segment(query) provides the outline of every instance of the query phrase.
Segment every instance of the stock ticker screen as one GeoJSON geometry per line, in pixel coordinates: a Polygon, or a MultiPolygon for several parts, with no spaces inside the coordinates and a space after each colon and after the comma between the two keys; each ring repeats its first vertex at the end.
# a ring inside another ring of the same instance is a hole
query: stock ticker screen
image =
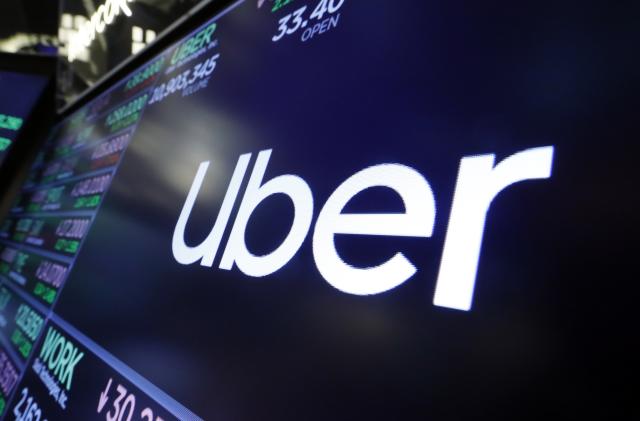
{"type": "Polygon", "coordinates": [[[15,141],[16,141],[25,121],[28,117],[45,87],[47,82],[47,78],[42,76],[4,71],[0,71],[0,167],[2,165],[15,141]]]}
{"type": "Polygon", "coordinates": [[[633,19],[615,20],[585,6],[579,14],[561,4],[548,11],[536,3],[410,2],[335,0],[248,0],[235,3],[55,126],[0,228],[0,411],[7,420],[76,420],[439,419],[515,419],[627,414],[631,400],[620,379],[630,356],[624,353],[632,296],[619,293],[625,278],[613,279],[612,264],[624,265],[628,226],[606,222],[632,220],[632,206],[614,206],[632,187],[626,173],[633,157],[623,152],[631,125],[620,98],[626,73],[615,73],[614,50],[590,38],[589,23],[600,22],[610,44],[622,46],[633,19]],[[602,392],[603,385],[617,385],[615,402],[602,392]]]}

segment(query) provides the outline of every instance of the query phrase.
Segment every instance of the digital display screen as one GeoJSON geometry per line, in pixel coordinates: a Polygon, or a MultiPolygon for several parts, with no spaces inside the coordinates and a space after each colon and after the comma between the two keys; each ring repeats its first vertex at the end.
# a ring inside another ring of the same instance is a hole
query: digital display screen
{"type": "Polygon", "coordinates": [[[47,77],[4,71],[0,71],[0,167],[6,158],[11,148],[18,137],[30,113],[40,96],[46,85],[47,81],[47,77]]]}
{"type": "Polygon", "coordinates": [[[629,355],[618,352],[617,334],[630,328],[632,296],[620,294],[619,283],[610,281],[612,264],[627,257],[626,228],[605,221],[632,220],[630,206],[612,206],[629,188],[625,171],[632,166],[632,154],[620,154],[629,137],[628,114],[614,70],[598,76],[603,88],[596,97],[590,87],[596,75],[570,70],[588,67],[609,53],[583,35],[600,14],[559,9],[553,16],[535,4],[456,2],[358,2],[354,0],[245,0],[229,6],[58,124],[37,158],[0,229],[0,414],[16,420],[367,419],[512,419],[625,414],[630,400],[620,391],[614,408],[600,388],[617,382],[629,355]],[[602,103],[609,104],[608,119],[599,118],[602,103]],[[608,239],[607,251],[592,246],[608,239]]]}

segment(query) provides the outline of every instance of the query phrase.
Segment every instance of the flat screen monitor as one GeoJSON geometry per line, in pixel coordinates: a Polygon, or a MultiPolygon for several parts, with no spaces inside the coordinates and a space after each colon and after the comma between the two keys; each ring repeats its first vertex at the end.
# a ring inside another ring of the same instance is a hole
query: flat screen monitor
{"type": "Polygon", "coordinates": [[[62,121],[51,133],[0,230],[0,409],[8,419],[86,420],[261,419],[505,419],[629,415],[631,394],[622,381],[631,358],[624,338],[633,337],[633,278],[613,274],[626,268],[634,215],[633,154],[626,152],[635,126],[625,95],[633,66],[618,74],[616,50],[604,45],[623,45],[633,21],[612,12],[606,24],[589,4],[578,14],[559,5],[551,12],[536,2],[406,2],[338,0],[246,1],[194,23],[193,30],[62,121]],[[605,42],[591,40],[591,23],[602,25],[605,42]]]}

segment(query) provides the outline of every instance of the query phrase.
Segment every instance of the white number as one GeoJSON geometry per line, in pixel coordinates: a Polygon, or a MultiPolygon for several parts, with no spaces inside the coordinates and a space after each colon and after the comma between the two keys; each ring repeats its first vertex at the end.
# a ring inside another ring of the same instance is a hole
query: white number
{"type": "Polygon", "coordinates": [[[167,92],[169,93],[165,93],[165,97],[175,92],[176,88],[176,79],[174,76],[168,83],[167,88],[167,92]]]}
{"type": "MultiPolygon", "coordinates": [[[[136,396],[132,393],[128,393],[127,389],[122,385],[118,385],[116,389],[118,393],[118,397],[113,401],[113,413],[110,411],[106,413],[106,421],[131,421],[132,418],[135,411],[136,401],[136,396]]],[[[147,417],[149,421],[153,421],[153,414],[149,408],[147,408],[141,412],[141,418],[147,417]]],[[[106,394],[112,381],[110,380],[104,395],[100,398],[102,403],[103,398],[108,398],[106,394]]],[[[98,409],[98,413],[100,413],[102,408],[99,405],[98,409]]],[[[104,401],[106,404],[106,399],[104,401]]]]}
{"type": "Polygon", "coordinates": [[[187,81],[188,71],[182,74],[187,75],[183,80],[184,83],[182,85],[178,84],[178,89],[182,89],[187,86],[193,84],[197,79],[201,79],[210,75],[214,70],[217,64],[216,60],[219,58],[219,53],[202,62],[195,65],[191,74],[191,76],[187,81]]]}
{"type": "Polygon", "coordinates": [[[32,396],[28,396],[28,388],[24,387],[21,392],[22,396],[19,402],[14,409],[13,413],[16,417],[16,421],[41,421],[42,412],[37,403],[32,396]],[[19,408],[26,400],[26,404],[24,412],[19,408]]]}
{"type": "Polygon", "coordinates": [[[154,89],[152,97],[150,101],[149,100],[149,105],[150,105],[159,101],[163,99],[163,93],[165,85],[163,84],[156,88],[154,89]]]}
{"type": "Polygon", "coordinates": [[[13,413],[16,415],[16,420],[17,418],[22,416],[23,412],[19,409],[26,399],[28,394],[28,390],[26,387],[21,390],[22,397],[14,409],[13,413]]]}
{"type": "Polygon", "coordinates": [[[40,421],[41,415],[41,411],[38,407],[37,403],[35,402],[34,401],[28,409],[21,421],[40,421]]]}
{"type": "Polygon", "coordinates": [[[303,21],[302,16],[305,11],[307,7],[308,6],[304,6],[300,8],[293,12],[294,19],[293,20],[294,26],[286,31],[287,34],[291,34],[298,30],[301,25],[302,25],[303,21]]]}
{"type": "Polygon", "coordinates": [[[343,4],[344,4],[344,0],[338,0],[338,4],[336,6],[334,3],[335,0],[330,0],[330,5],[329,3],[328,9],[329,13],[333,14],[334,13],[339,9],[340,9],[343,4]]]}
{"type": "Polygon", "coordinates": [[[314,18],[321,19],[327,11],[328,7],[328,0],[320,0],[320,1],[310,16],[310,18],[314,18]]]}
{"type": "MultiPolygon", "coordinates": [[[[303,19],[303,15],[307,8],[307,6],[304,6],[291,13],[285,16],[279,20],[280,27],[278,28],[280,32],[273,37],[271,41],[276,42],[282,38],[286,34],[292,34],[298,30],[305,23],[303,19]],[[288,28],[287,24],[293,15],[293,26],[288,28]]],[[[323,3],[329,0],[322,0],[323,3]]]]}
{"type": "Polygon", "coordinates": [[[22,421],[31,421],[33,417],[33,405],[32,407],[33,401],[33,397],[30,396],[27,400],[27,406],[25,411],[20,419],[22,421]]]}
{"type": "Polygon", "coordinates": [[[118,421],[122,421],[125,411],[126,408],[128,408],[128,412],[127,421],[130,421],[135,407],[135,402],[136,400],[134,395],[133,394],[129,394],[125,400],[123,406],[118,418],[118,421]]]}
{"type": "Polygon", "coordinates": [[[278,21],[280,25],[278,29],[280,32],[279,34],[275,35],[272,39],[273,42],[276,42],[282,38],[285,34],[287,30],[287,24],[290,18],[291,18],[291,14],[288,14],[278,21]]]}
{"type": "Polygon", "coordinates": [[[189,85],[193,83],[196,79],[200,77],[201,67],[202,69],[203,65],[201,62],[194,67],[194,70],[191,77],[188,82],[189,85]]]}
{"type": "Polygon", "coordinates": [[[219,54],[216,54],[216,55],[210,58],[207,64],[205,64],[203,72],[204,76],[205,77],[211,75],[211,74],[214,70],[217,64],[217,59],[219,58],[219,54]]]}
{"type": "Polygon", "coordinates": [[[182,89],[186,86],[190,70],[187,70],[177,77],[177,80],[176,87],[178,90],[182,89]]]}
{"type": "Polygon", "coordinates": [[[120,403],[127,393],[127,390],[121,385],[117,385],[117,391],[119,395],[115,400],[113,405],[114,413],[112,416],[110,410],[106,415],[107,421],[115,421],[120,419],[121,417],[120,413],[121,411],[120,403]]]}
{"type": "MultiPolygon", "coordinates": [[[[141,416],[141,418],[146,418],[147,420],[148,421],[152,421],[154,420],[154,416],[153,412],[150,408],[146,408],[142,411],[141,416]]],[[[155,421],[165,421],[160,417],[159,416],[155,418],[155,421]]]]}
{"type": "Polygon", "coordinates": [[[147,418],[147,421],[153,421],[153,412],[150,408],[146,408],[142,411],[141,416],[141,418],[147,418]]]}
{"type": "Polygon", "coordinates": [[[310,17],[312,18],[322,19],[325,13],[333,14],[341,8],[345,0],[320,0],[310,17]]]}

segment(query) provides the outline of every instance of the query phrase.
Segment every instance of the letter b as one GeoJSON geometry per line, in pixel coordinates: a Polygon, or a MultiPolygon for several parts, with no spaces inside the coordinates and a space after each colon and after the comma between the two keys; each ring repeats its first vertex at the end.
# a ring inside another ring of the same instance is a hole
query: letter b
{"type": "Polygon", "coordinates": [[[309,230],[313,213],[313,198],[310,188],[302,178],[289,174],[276,177],[261,185],[262,180],[271,154],[271,150],[264,150],[259,153],[241,204],[224,253],[219,266],[222,270],[230,270],[233,266],[234,262],[241,271],[248,276],[259,277],[268,275],[280,269],[293,257],[302,244],[309,230]],[[245,240],[246,227],[251,215],[259,204],[273,194],[284,194],[292,201],[294,208],[294,216],[290,230],[284,241],[271,253],[261,256],[254,255],[247,248],[245,240]]]}

